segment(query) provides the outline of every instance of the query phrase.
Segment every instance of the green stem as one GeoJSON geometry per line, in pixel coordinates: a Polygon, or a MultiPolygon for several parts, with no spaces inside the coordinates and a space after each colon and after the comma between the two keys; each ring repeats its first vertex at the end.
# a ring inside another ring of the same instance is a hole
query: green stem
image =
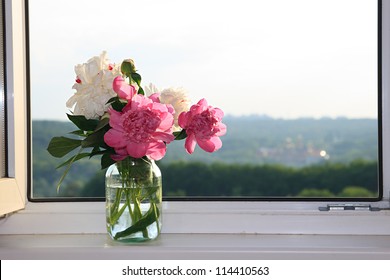
{"type": "Polygon", "coordinates": [[[158,234],[160,234],[160,230],[159,219],[158,220],[159,216],[159,211],[157,207],[155,202],[151,202],[151,207],[153,207],[154,208],[155,220],[157,228],[158,234]]]}
{"type": "Polygon", "coordinates": [[[111,215],[110,223],[112,226],[116,223],[123,213],[126,208],[126,205],[123,205],[119,211],[115,212],[111,215]]]}
{"type": "Polygon", "coordinates": [[[131,189],[127,189],[126,194],[126,205],[124,206],[127,206],[129,210],[129,214],[131,218],[132,223],[133,225],[135,218],[136,220],[135,214],[132,208],[131,207],[131,202],[130,195],[131,189]]]}
{"type": "Polygon", "coordinates": [[[77,154],[72,157],[70,162],[69,163],[66,168],[57,185],[57,193],[59,193],[59,190],[62,183],[69,171],[73,163],[77,159],[78,155],[80,155],[83,149],[82,146],[77,153],[77,154]]]}
{"type": "Polygon", "coordinates": [[[118,211],[119,208],[122,191],[122,190],[123,189],[119,188],[117,189],[116,190],[115,200],[114,202],[111,206],[110,210],[110,214],[109,221],[111,226],[112,226],[116,223],[120,216],[123,211],[122,209],[118,211]]]}
{"type": "MultiPolygon", "coordinates": [[[[140,205],[140,201],[139,198],[141,190],[137,191],[139,192],[134,191],[133,201],[134,205],[134,211],[136,214],[136,219],[132,221],[134,222],[131,224],[134,224],[140,220],[143,217],[142,212],[140,205]]],[[[148,232],[146,228],[145,227],[142,231],[143,237],[145,238],[149,238],[148,232]]]]}
{"type": "Polygon", "coordinates": [[[123,189],[119,188],[117,189],[116,190],[116,194],[114,203],[111,206],[111,210],[109,211],[113,212],[116,212],[118,210],[120,202],[121,192],[122,194],[122,190],[123,189]]]}

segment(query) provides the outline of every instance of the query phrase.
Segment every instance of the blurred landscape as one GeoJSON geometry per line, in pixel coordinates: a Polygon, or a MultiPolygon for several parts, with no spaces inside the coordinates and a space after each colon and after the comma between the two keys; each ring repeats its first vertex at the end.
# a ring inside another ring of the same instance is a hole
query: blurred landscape
{"type": "MultiPolygon", "coordinates": [[[[265,116],[253,116],[240,117],[226,116],[224,120],[228,127],[228,133],[221,138],[223,142],[222,149],[212,154],[204,152],[197,146],[194,155],[188,155],[184,149],[184,140],[169,144],[166,156],[157,163],[163,174],[163,195],[168,196],[189,196],[279,197],[376,197],[378,190],[378,129],[377,121],[373,119],[324,118],[318,119],[310,118],[288,119],[275,119],[265,116]]],[[[64,135],[76,129],[69,122],[33,120],[32,125],[33,149],[33,198],[60,197],[104,197],[104,170],[100,171],[100,158],[95,158],[83,160],[73,165],[58,194],[56,187],[64,169],[55,170],[55,167],[65,160],[53,158],[46,150],[51,137],[64,135]]]]}

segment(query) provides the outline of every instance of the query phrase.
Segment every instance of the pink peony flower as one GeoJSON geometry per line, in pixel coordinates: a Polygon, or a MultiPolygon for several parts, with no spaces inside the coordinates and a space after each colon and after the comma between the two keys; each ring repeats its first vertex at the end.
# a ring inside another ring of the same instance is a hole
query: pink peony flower
{"type": "Polygon", "coordinates": [[[222,110],[208,105],[207,101],[205,99],[201,99],[198,103],[192,106],[188,112],[180,113],[178,121],[180,126],[186,130],[187,136],[185,143],[186,150],[189,154],[193,153],[197,143],[204,150],[208,152],[214,152],[222,147],[222,143],[219,137],[225,134],[227,129],[225,124],[221,122],[224,114],[222,110]]]}
{"type": "Polygon", "coordinates": [[[128,84],[121,76],[117,76],[113,81],[113,85],[112,86],[114,91],[118,94],[119,98],[129,100],[131,100],[134,95],[136,94],[136,90],[134,86],[128,84]]]}
{"type": "Polygon", "coordinates": [[[136,94],[123,109],[121,113],[113,109],[109,109],[110,117],[110,123],[111,128],[104,136],[104,140],[106,144],[115,149],[117,155],[113,156],[113,160],[121,160],[129,156],[136,158],[140,158],[146,156],[154,160],[159,160],[165,156],[166,150],[166,144],[174,140],[174,136],[172,130],[174,119],[172,114],[166,105],[154,101],[142,95],[136,94]]]}

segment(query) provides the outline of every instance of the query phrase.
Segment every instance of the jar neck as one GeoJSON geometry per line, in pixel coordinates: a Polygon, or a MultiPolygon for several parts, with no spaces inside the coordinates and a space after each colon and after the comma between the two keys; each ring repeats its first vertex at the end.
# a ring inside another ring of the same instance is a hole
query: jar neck
{"type": "Polygon", "coordinates": [[[146,172],[146,170],[151,170],[156,166],[154,162],[154,160],[152,160],[146,157],[138,158],[128,157],[124,159],[115,163],[115,165],[121,174],[122,172],[123,171],[132,169],[133,170],[138,170],[138,172],[146,172]]]}
{"type": "Polygon", "coordinates": [[[146,164],[150,164],[154,163],[154,160],[150,159],[146,156],[141,158],[127,157],[124,159],[116,162],[115,164],[120,165],[133,165],[146,164]]]}

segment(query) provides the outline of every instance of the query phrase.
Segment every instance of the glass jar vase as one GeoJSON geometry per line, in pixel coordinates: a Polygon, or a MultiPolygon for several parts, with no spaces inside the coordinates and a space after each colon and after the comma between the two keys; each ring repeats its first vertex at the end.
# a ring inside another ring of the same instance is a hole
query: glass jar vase
{"type": "Polygon", "coordinates": [[[113,240],[125,242],[138,242],[150,240],[157,238],[161,232],[162,220],[161,216],[162,208],[162,183],[161,172],[155,162],[145,157],[141,158],[134,158],[128,157],[123,160],[117,162],[109,167],[106,173],[106,221],[108,233],[113,240]]]}

